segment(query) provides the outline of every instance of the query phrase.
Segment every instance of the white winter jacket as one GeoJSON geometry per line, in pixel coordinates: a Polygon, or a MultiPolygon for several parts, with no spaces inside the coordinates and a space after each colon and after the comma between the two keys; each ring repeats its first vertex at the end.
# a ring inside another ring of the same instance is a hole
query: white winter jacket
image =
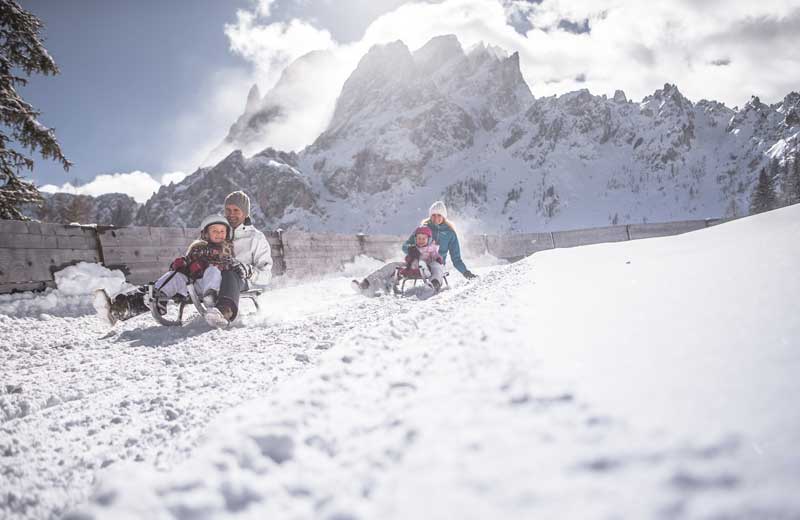
{"type": "Polygon", "coordinates": [[[264,234],[251,225],[247,225],[243,223],[233,230],[233,238],[234,252],[236,259],[245,264],[253,265],[254,273],[250,280],[250,285],[265,285],[269,283],[272,276],[271,271],[273,263],[271,253],[271,248],[264,234]]]}

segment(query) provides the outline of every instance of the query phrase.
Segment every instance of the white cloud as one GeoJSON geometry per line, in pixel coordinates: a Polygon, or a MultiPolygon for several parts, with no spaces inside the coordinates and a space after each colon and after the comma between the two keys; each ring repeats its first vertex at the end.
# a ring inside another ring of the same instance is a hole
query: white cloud
{"type": "Polygon", "coordinates": [[[265,17],[269,17],[271,13],[271,7],[273,3],[274,5],[274,0],[256,0],[256,11],[260,16],[265,17]]]}
{"type": "Polygon", "coordinates": [[[163,174],[158,181],[148,173],[140,171],[126,173],[101,174],[90,182],[76,187],[70,183],[65,183],[60,187],[50,184],[39,187],[42,192],[49,193],[64,193],[97,196],[109,193],[123,193],[130,196],[140,203],[144,203],[163,185],[167,185],[172,182],[178,183],[185,178],[186,174],[182,172],[172,172],[163,174]]]}
{"type": "Polygon", "coordinates": [[[210,152],[222,142],[231,125],[244,109],[248,91],[254,82],[253,77],[246,71],[239,69],[221,69],[208,74],[203,83],[203,94],[195,96],[198,101],[173,119],[165,120],[166,134],[173,136],[165,159],[166,169],[184,171],[193,171],[204,163],[210,152]]]}
{"type": "Polygon", "coordinates": [[[237,23],[225,25],[225,32],[230,42],[230,50],[248,60],[254,65],[254,78],[261,88],[268,89],[274,85],[283,69],[291,62],[310,51],[331,48],[335,44],[329,32],[315,27],[311,23],[295,19],[285,22],[276,22],[265,25],[259,23],[259,15],[263,12],[260,5],[256,13],[244,10],[237,11],[237,23]]]}

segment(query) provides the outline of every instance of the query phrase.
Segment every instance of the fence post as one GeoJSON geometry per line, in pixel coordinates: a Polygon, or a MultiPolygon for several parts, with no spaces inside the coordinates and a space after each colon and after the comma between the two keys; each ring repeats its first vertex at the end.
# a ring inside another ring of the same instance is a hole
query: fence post
{"type": "Polygon", "coordinates": [[[366,255],[366,236],[365,234],[360,232],[356,234],[356,235],[359,245],[360,254],[362,255],[366,255]]]}
{"type": "Polygon", "coordinates": [[[284,275],[286,272],[286,263],[284,251],[283,239],[282,237],[284,230],[280,228],[274,231],[277,235],[280,262],[276,262],[278,268],[275,274],[280,275],[284,275]]]}

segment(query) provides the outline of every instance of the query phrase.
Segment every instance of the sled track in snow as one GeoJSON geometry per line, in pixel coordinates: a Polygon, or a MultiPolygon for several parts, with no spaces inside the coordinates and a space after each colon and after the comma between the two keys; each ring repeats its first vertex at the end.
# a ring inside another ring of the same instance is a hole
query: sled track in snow
{"type": "MultiPolygon", "coordinates": [[[[490,495],[504,478],[495,471],[521,471],[532,461],[522,456],[495,462],[491,445],[543,446],[561,437],[561,442],[578,445],[617,426],[610,418],[599,416],[559,382],[546,381],[540,374],[540,361],[529,343],[512,341],[524,316],[514,314],[502,319],[500,335],[485,331],[478,307],[464,308],[464,301],[476,302],[490,285],[499,293],[510,290],[518,283],[515,266],[488,273],[472,284],[460,285],[429,300],[385,299],[370,326],[357,328],[343,336],[316,366],[276,386],[262,402],[247,404],[237,410],[228,425],[215,424],[214,443],[162,483],[153,484],[164,507],[158,514],[184,512],[195,516],[224,517],[240,509],[261,507],[262,516],[313,518],[384,518],[398,516],[393,504],[421,508],[410,517],[447,517],[447,511],[425,510],[427,506],[469,502],[474,508],[474,518],[490,517],[502,510],[513,514],[517,501],[525,499],[527,480],[491,499],[490,495]],[[472,466],[467,488],[475,496],[434,497],[438,479],[454,477],[449,473],[462,464],[449,460],[430,461],[431,449],[417,449],[420,442],[464,445],[466,453],[464,467],[472,466]],[[498,424],[489,438],[463,428],[472,419],[498,424]],[[471,317],[473,325],[461,331],[446,327],[455,313],[471,317]],[[523,430],[507,431],[501,424],[524,414],[523,430]],[[216,497],[197,505],[193,496],[216,497]],[[201,473],[214,478],[196,479],[201,473]]],[[[93,519],[109,514],[96,504],[93,519]]],[[[490,303],[503,307],[495,295],[490,303]]],[[[578,458],[574,464],[590,463],[578,458]]]]}
{"type": "MultiPolygon", "coordinates": [[[[424,302],[386,297],[368,300],[353,294],[334,307],[290,323],[262,323],[260,318],[246,315],[242,323],[226,331],[210,330],[195,313],[183,328],[161,328],[146,315],[121,324],[111,332],[93,317],[0,319],[0,334],[20,339],[3,347],[8,361],[0,370],[0,382],[22,388],[20,393],[0,393],[0,471],[7,483],[0,496],[0,516],[12,518],[57,518],[89,496],[96,471],[122,461],[135,461],[167,470],[190,454],[206,425],[219,414],[249,399],[264,398],[276,384],[314,365],[322,353],[337,344],[344,336],[372,328],[375,324],[424,302]]],[[[439,297],[451,296],[458,290],[450,290],[439,297]]],[[[280,297],[278,290],[267,297],[280,297]]]]}

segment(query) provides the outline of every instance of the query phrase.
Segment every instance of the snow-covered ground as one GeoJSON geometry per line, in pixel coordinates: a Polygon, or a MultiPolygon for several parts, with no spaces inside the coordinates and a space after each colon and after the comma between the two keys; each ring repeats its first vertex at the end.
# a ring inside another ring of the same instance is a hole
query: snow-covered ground
{"type": "Polygon", "coordinates": [[[467,283],[455,273],[450,290],[430,299],[363,298],[350,293],[344,276],[265,293],[260,314],[251,314],[230,331],[209,330],[199,319],[178,330],[158,327],[146,316],[110,330],[86,313],[14,307],[0,299],[0,408],[0,518],[78,518],[771,518],[800,519],[800,409],[791,400],[800,393],[800,318],[794,305],[800,293],[800,205],[680,236],[541,252],[517,264],[479,268],[480,279],[467,283]]]}

